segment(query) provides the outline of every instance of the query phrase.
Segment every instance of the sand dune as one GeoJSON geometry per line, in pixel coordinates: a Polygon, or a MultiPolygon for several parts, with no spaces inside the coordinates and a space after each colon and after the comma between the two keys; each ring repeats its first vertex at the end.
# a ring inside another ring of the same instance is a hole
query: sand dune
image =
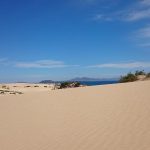
{"type": "Polygon", "coordinates": [[[1,84],[0,86],[0,90],[9,89],[7,90],[13,91],[17,91],[22,92],[24,93],[29,92],[31,92],[29,93],[34,92],[49,91],[53,89],[54,88],[54,84],[39,84],[25,83],[13,83],[9,84],[1,84]],[[6,88],[1,88],[4,86],[6,86],[6,88]]]}
{"type": "Polygon", "coordinates": [[[26,92],[21,95],[0,95],[0,150],[149,150],[150,148],[150,81],[142,81],[140,82],[111,85],[100,86],[71,89],[48,91],[26,92]]]}

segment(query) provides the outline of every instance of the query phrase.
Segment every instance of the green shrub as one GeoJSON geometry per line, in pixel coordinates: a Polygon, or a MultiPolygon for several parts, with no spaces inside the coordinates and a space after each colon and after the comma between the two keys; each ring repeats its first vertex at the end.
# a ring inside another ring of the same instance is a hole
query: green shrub
{"type": "Polygon", "coordinates": [[[138,70],[135,72],[135,76],[141,75],[145,75],[147,74],[143,71],[145,70],[139,71],[138,70]]]}
{"type": "Polygon", "coordinates": [[[80,82],[64,82],[62,83],[61,83],[59,88],[61,89],[66,88],[80,87],[80,82]]]}
{"type": "Polygon", "coordinates": [[[137,80],[137,76],[135,74],[129,73],[125,76],[121,76],[120,81],[120,83],[129,82],[133,82],[137,80]]]}
{"type": "Polygon", "coordinates": [[[60,89],[67,88],[68,87],[70,83],[68,82],[64,82],[60,84],[60,89]]]}
{"type": "Polygon", "coordinates": [[[74,87],[80,87],[81,83],[80,85],[80,82],[75,82],[74,87]]]}

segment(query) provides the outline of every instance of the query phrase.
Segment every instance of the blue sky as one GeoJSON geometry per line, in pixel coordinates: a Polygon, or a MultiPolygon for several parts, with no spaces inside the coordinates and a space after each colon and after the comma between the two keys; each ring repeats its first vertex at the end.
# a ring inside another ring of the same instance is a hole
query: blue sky
{"type": "Polygon", "coordinates": [[[150,71],[150,0],[125,0],[61,0],[57,0],[53,1],[49,0],[1,0],[0,3],[0,73],[1,75],[0,82],[29,81],[39,81],[43,79],[64,80],[76,77],[83,77],[108,78],[117,77],[130,71],[134,71],[138,69],[143,69],[146,71],[150,71]]]}

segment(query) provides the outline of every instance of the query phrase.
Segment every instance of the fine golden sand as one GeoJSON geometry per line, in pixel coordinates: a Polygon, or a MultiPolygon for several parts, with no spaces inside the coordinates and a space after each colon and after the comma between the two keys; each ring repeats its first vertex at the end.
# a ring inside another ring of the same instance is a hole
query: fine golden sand
{"type": "Polygon", "coordinates": [[[91,87],[83,87],[74,89],[56,90],[34,90],[31,92],[24,92],[24,94],[18,95],[0,95],[0,150],[150,150],[150,81],[139,81],[139,82],[91,87]]]}

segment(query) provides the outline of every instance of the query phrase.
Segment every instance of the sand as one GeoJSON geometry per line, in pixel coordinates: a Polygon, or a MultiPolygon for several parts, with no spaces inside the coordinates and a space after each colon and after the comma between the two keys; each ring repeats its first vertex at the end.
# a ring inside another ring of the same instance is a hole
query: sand
{"type": "Polygon", "coordinates": [[[12,91],[16,91],[24,93],[31,92],[29,93],[33,92],[36,92],[47,91],[47,92],[53,89],[54,89],[54,84],[39,84],[25,83],[13,83],[9,84],[0,84],[0,90],[6,90],[4,89],[12,91]],[[4,86],[5,86],[5,88],[1,88],[4,86]]]}
{"type": "Polygon", "coordinates": [[[0,150],[149,150],[150,148],[150,81],[141,81],[139,82],[121,84],[78,88],[74,89],[56,90],[48,91],[26,92],[21,95],[0,95],[0,150]]]}

